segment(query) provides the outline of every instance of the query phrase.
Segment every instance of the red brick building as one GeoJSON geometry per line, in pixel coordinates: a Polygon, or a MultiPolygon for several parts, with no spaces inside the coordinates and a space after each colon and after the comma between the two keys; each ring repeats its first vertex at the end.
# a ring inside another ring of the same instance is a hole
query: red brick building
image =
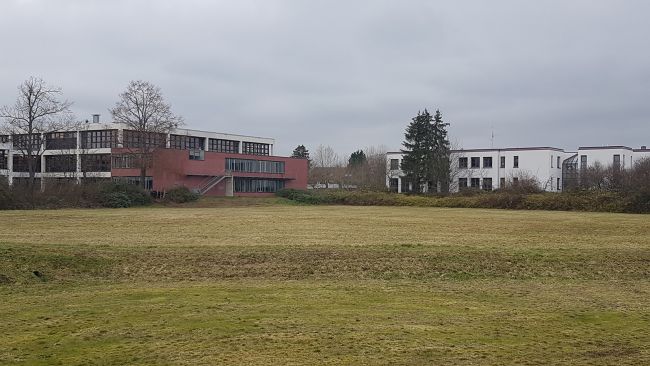
{"type": "MultiPolygon", "coordinates": [[[[204,195],[235,196],[263,196],[270,195],[282,188],[306,189],[308,172],[307,159],[273,156],[274,139],[249,136],[226,134],[186,129],[177,129],[166,135],[159,148],[154,151],[150,165],[147,169],[145,184],[148,189],[159,192],[164,192],[174,187],[185,186],[204,195]]],[[[50,180],[116,179],[138,184],[140,180],[140,170],[130,146],[134,133],[116,124],[87,123],[82,130],[43,135],[38,137],[44,150],[36,177],[46,184],[50,180]]],[[[21,154],[12,148],[12,139],[19,137],[0,136],[0,176],[6,176],[10,185],[28,177],[21,154]]]]}

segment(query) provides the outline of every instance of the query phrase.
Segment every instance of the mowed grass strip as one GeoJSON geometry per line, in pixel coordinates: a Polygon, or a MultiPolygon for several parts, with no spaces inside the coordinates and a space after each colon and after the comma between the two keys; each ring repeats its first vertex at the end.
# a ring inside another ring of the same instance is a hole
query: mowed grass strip
{"type": "Polygon", "coordinates": [[[50,365],[99,364],[522,364],[650,364],[650,217],[641,215],[388,207],[258,206],[251,207],[33,211],[0,212],[0,359],[0,364],[50,365]]]}

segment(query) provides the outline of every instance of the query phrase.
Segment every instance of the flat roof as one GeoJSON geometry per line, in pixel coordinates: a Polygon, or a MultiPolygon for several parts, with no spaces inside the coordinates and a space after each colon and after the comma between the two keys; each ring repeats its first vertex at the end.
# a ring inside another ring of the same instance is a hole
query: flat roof
{"type": "Polygon", "coordinates": [[[610,149],[618,149],[633,150],[632,148],[625,146],[583,146],[585,147],[580,147],[577,149],[582,150],[591,150],[610,149]]]}
{"type": "MultiPolygon", "coordinates": [[[[501,151],[526,151],[549,150],[563,152],[565,151],[559,148],[551,147],[512,147],[508,148],[488,148],[466,149],[455,149],[450,152],[483,152],[496,151],[494,152],[501,151]]],[[[395,152],[386,152],[389,154],[399,154],[403,152],[397,151],[395,152]]]]}

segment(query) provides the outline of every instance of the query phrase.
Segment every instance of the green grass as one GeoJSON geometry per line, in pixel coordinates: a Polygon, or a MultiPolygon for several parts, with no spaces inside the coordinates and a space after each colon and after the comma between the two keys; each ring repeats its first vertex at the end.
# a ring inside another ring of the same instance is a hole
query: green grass
{"type": "Polygon", "coordinates": [[[279,199],[201,201],[190,206],[108,210],[0,211],[0,364],[16,365],[233,364],[494,364],[634,365],[650,363],[650,216],[617,214],[391,207],[296,206],[279,199]]]}

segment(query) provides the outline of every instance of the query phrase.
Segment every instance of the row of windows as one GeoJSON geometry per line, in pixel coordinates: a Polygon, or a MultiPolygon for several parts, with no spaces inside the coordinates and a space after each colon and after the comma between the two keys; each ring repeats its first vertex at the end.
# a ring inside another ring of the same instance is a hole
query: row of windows
{"type": "Polygon", "coordinates": [[[117,146],[117,130],[95,130],[93,131],[83,131],[81,135],[81,148],[88,149],[108,148],[112,148],[117,146]]]}
{"type": "Polygon", "coordinates": [[[248,142],[243,142],[242,147],[242,154],[259,155],[270,155],[270,145],[268,144],[248,142]]]}
{"type": "Polygon", "coordinates": [[[209,141],[209,150],[211,151],[225,153],[239,153],[239,141],[229,140],[218,139],[214,139],[210,138],[209,141]]]}
{"type": "Polygon", "coordinates": [[[147,168],[152,167],[152,161],[150,156],[146,156],[142,157],[136,154],[113,154],[111,160],[111,164],[113,168],[119,169],[123,169],[138,168],[141,166],[140,161],[141,158],[146,159],[147,168]]]}
{"type": "Polygon", "coordinates": [[[226,169],[235,172],[269,173],[273,173],[280,174],[284,173],[285,167],[285,163],[278,161],[270,161],[256,160],[244,159],[226,158],[226,169]]]}
{"type": "Polygon", "coordinates": [[[75,132],[57,132],[46,134],[45,140],[46,144],[46,149],[75,149],[77,145],[77,136],[75,132]]]}
{"type": "Polygon", "coordinates": [[[187,136],[175,135],[171,134],[170,137],[170,148],[177,149],[187,149],[204,150],[204,138],[192,136],[187,136]]]}
{"type": "MultiPolygon", "coordinates": [[[[481,157],[473,157],[469,158],[465,157],[458,157],[458,167],[461,169],[467,169],[469,162],[469,167],[474,169],[481,168],[481,157]]],[[[493,167],[493,157],[482,157],[483,163],[482,167],[488,169],[493,167]]],[[[519,156],[513,156],[513,168],[519,168],[519,156]]],[[[500,160],[500,168],[506,168],[506,157],[501,155],[500,160]]]]}
{"type": "MultiPolygon", "coordinates": [[[[113,180],[118,181],[123,181],[129,184],[140,186],[140,182],[141,182],[140,176],[126,176],[122,177],[113,177],[113,180]]],[[[147,190],[152,190],[153,188],[153,177],[149,176],[145,176],[145,187],[143,187],[147,190]]]]}
{"type": "Polygon", "coordinates": [[[235,177],[234,182],[234,191],[237,192],[262,193],[271,193],[276,192],[284,188],[285,182],[282,180],[262,179],[235,177]]]}
{"type": "MultiPolygon", "coordinates": [[[[81,132],[81,149],[113,148],[118,146],[118,130],[94,130],[81,132]]],[[[144,144],[145,146],[160,147],[166,147],[166,135],[161,133],[142,133],[131,130],[124,130],[123,143],[124,148],[137,148],[144,144]]],[[[76,132],[57,132],[46,134],[46,149],[76,149],[76,132]]],[[[205,150],[205,139],[201,137],[170,134],[169,138],[170,148],[179,149],[186,149],[205,150]]],[[[235,140],[215,139],[210,138],[207,143],[210,151],[226,153],[239,153],[240,142],[235,140]]],[[[270,144],[247,142],[242,142],[242,154],[259,155],[270,155],[270,144]]],[[[26,135],[14,135],[14,144],[17,148],[25,149],[28,143],[32,143],[32,150],[40,150],[41,138],[39,134],[33,134],[31,139],[26,135]]],[[[6,134],[0,137],[0,142],[8,142],[9,138],[6,134]]]]}

